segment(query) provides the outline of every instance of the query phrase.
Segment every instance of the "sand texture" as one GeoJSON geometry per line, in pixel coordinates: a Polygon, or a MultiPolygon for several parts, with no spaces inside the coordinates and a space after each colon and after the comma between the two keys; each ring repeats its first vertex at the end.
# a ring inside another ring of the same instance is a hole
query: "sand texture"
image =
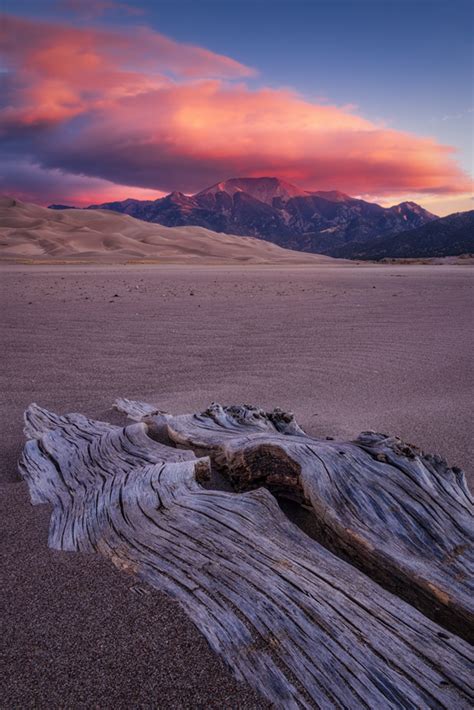
{"type": "Polygon", "coordinates": [[[0,197],[0,261],[70,261],[112,263],[148,260],[163,263],[196,264],[204,263],[247,264],[310,264],[335,263],[333,259],[319,255],[311,255],[284,249],[263,240],[219,233],[200,227],[167,227],[142,221],[129,216],[105,210],[52,210],[5,197],[0,197]]]}
{"type": "Polygon", "coordinates": [[[32,400],[57,412],[80,411],[99,419],[122,422],[122,416],[109,412],[113,400],[121,396],[147,400],[171,412],[204,410],[212,400],[225,404],[245,402],[293,410],[304,429],[313,435],[351,438],[367,428],[397,435],[464,468],[472,485],[471,409],[472,397],[472,319],[473,291],[472,268],[465,266],[261,267],[60,267],[0,266],[2,317],[2,531],[5,580],[2,586],[5,607],[2,705],[6,707],[63,707],[258,708],[267,706],[251,689],[235,680],[177,605],[164,595],[146,589],[96,556],[54,551],[47,549],[48,507],[31,508],[25,484],[19,480],[15,465],[23,443],[22,412],[32,400]]]}

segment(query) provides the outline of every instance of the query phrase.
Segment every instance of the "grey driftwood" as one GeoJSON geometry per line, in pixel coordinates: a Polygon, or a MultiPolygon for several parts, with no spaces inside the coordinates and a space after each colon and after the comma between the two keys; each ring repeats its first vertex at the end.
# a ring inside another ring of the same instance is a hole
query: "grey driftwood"
{"type": "Polygon", "coordinates": [[[264,485],[275,494],[293,499],[311,508],[319,540],[338,554],[355,563],[365,572],[456,633],[473,641],[474,603],[473,500],[461,470],[449,467],[439,456],[426,455],[413,446],[383,434],[364,432],[353,442],[314,439],[304,433],[292,415],[277,409],[268,413],[252,406],[224,407],[213,405],[201,414],[174,416],[154,411],[152,405],[119,399],[115,406],[132,418],[145,419],[158,435],[174,444],[190,448],[202,455],[210,455],[217,466],[240,492],[264,485]]]}
{"type": "MultiPolygon", "coordinates": [[[[54,549],[99,552],[124,571],[173,596],[240,680],[244,679],[280,708],[469,708],[474,697],[470,679],[471,649],[466,642],[442,628],[299,530],[281,511],[273,495],[263,487],[241,493],[207,490],[200,484],[209,474],[209,460],[175,446],[190,445],[188,424],[181,429],[174,423],[187,420],[163,416],[144,406],[123,402],[119,405],[137,418],[145,415],[148,419],[122,428],[73,414],[60,417],[32,404],[25,414],[27,442],[19,465],[34,503],[49,503],[52,507],[49,544],[54,549]]],[[[261,434],[283,430],[289,438],[301,436],[294,423],[277,414],[272,417],[253,417],[261,434]]],[[[216,408],[196,419],[203,440],[192,448],[210,450],[205,433],[214,431],[216,420],[229,413],[216,408]]],[[[248,425],[232,415],[228,445],[238,430],[245,439],[248,425]]],[[[286,487],[287,468],[276,468],[277,485],[286,487]]],[[[261,481],[271,485],[268,470],[261,481]]]]}

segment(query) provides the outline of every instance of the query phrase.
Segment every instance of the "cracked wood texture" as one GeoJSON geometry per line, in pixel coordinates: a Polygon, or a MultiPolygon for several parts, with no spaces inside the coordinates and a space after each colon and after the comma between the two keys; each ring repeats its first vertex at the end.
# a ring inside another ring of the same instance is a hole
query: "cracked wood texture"
{"type": "Polygon", "coordinates": [[[54,549],[100,553],[126,573],[132,574],[174,597],[239,679],[247,681],[278,708],[469,708],[474,697],[469,673],[472,660],[471,648],[462,639],[450,634],[304,534],[284,516],[272,494],[263,487],[242,494],[205,489],[199,483],[209,475],[209,460],[150,438],[158,427],[141,421],[122,428],[74,414],[59,416],[33,405],[25,412],[27,440],[19,467],[28,484],[32,502],[52,505],[49,544],[54,549]]]}
{"type": "Polygon", "coordinates": [[[319,440],[306,435],[292,415],[277,409],[268,413],[255,407],[243,406],[223,407],[215,403],[201,414],[170,416],[145,403],[118,400],[114,406],[132,418],[148,421],[157,437],[179,446],[190,448],[202,455],[210,455],[218,468],[229,478],[236,490],[247,490],[264,485],[275,494],[293,499],[311,508],[318,540],[337,554],[354,563],[370,576],[414,605],[437,622],[472,642],[474,614],[474,559],[472,543],[473,503],[463,472],[456,467],[451,468],[438,456],[428,455],[396,438],[365,431],[353,442],[319,440]]]}

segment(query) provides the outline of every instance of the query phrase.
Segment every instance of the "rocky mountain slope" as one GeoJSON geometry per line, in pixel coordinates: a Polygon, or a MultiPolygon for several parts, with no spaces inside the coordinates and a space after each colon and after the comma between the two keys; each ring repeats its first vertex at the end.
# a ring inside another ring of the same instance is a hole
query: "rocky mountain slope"
{"type": "Polygon", "coordinates": [[[452,256],[464,254],[474,254],[474,210],[453,214],[408,231],[389,235],[365,243],[353,242],[334,250],[333,255],[353,259],[376,260],[387,258],[419,258],[452,256]]]}
{"type": "Polygon", "coordinates": [[[381,236],[416,228],[437,218],[413,202],[405,202],[390,208],[384,208],[377,204],[354,198],[337,191],[324,191],[308,192],[276,178],[233,178],[212,186],[194,195],[175,192],[154,201],[143,201],[132,199],[98,205],[92,205],[90,209],[106,209],[124,213],[140,219],[172,227],[194,225],[215,231],[261,238],[285,247],[302,251],[332,255],[340,247],[348,243],[368,241],[381,236]]]}

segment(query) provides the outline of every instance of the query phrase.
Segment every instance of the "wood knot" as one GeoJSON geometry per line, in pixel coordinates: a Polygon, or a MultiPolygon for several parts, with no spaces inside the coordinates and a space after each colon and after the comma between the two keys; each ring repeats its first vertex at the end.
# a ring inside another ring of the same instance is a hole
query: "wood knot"
{"type": "Polygon", "coordinates": [[[201,459],[196,462],[195,467],[195,477],[197,482],[202,483],[210,480],[211,476],[210,465],[209,460],[205,459],[201,459]]]}

